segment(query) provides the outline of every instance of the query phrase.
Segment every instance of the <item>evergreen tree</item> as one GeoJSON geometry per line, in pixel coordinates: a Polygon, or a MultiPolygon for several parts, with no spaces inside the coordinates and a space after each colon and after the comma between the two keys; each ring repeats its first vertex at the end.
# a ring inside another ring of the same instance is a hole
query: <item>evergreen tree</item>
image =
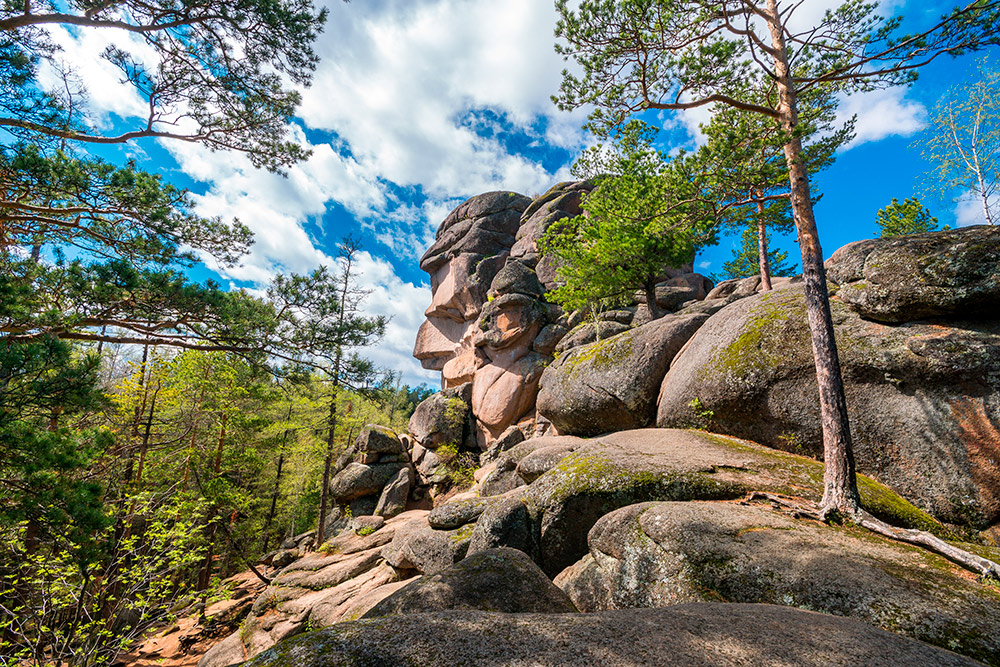
{"type": "Polygon", "coordinates": [[[901,203],[894,197],[889,205],[878,211],[876,221],[879,228],[881,237],[887,237],[931,232],[938,230],[938,220],[915,198],[908,198],[901,203]]]}
{"type": "MultiPolygon", "coordinates": [[[[717,281],[739,278],[743,278],[759,274],[761,264],[759,256],[759,241],[758,230],[753,226],[748,226],[743,229],[740,245],[733,252],[733,259],[724,263],[720,274],[716,277],[717,281]]],[[[794,276],[797,272],[797,265],[787,263],[788,254],[778,249],[769,249],[767,262],[772,276],[794,276]]]]}
{"type": "Polygon", "coordinates": [[[652,318],[663,315],[656,303],[655,286],[667,267],[677,267],[693,261],[696,249],[715,240],[712,230],[702,207],[685,201],[685,194],[694,190],[684,159],[669,161],[650,145],[656,131],[647,125],[634,121],[626,126],[611,147],[599,146],[586,152],[574,166],[577,176],[591,176],[597,186],[582,201],[583,215],[557,221],[549,227],[539,245],[542,252],[555,258],[560,285],[548,293],[547,298],[570,309],[590,309],[614,305],[631,299],[636,290],[643,290],[652,318]]]}

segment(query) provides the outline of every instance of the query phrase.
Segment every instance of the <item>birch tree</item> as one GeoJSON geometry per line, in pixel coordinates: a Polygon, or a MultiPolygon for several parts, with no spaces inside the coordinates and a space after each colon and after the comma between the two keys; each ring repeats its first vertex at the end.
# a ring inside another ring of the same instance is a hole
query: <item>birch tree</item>
{"type": "Polygon", "coordinates": [[[980,64],[981,78],[970,85],[952,88],[934,108],[930,115],[930,136],[924,144],[924,157],[937,164],[929,176],[930,188],[945,196],[951,196],[957,191],[978,201],[987,224],[996,224],[995,218],[1000,172],[1000,79],[1000,73],[984,59],[980,64]]]}

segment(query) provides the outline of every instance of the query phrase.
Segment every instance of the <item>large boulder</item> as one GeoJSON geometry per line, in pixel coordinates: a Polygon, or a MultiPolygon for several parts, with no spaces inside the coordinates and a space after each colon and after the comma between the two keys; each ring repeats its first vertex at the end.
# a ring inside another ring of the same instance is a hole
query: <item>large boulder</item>
{"type": "Polygon", "coordinates": [[[445,569],[464,558],[467,552],[472,532],[473,526],[463,526],[454,530],[435,530],[425,522],[412,522],[397,529],[391,542],[382,549],[381,555],[390,566],[399,571],[415,570],[422,574],[433,574],[445,569]]]}
{"type": "Polygon", "coordinates": [[[416,408],[409,421],[408,428],[415,441],[421,446],[427,449],[435,449],[443,444],[459,446],[470,436],[469,415],[471,392],[471,384],[455,388],[450,388],[434,394],[423,400],[416,408]]]}
{"type": "MultiPolygon", "coordinates": [[[[858,467],[943,520],[983,528],[1000,521],[1000,331],[1000,316],[991,320],[915,322],[892,326],[868,321],[836,297],[831,302],[858,467]]],[[[711,317],[673,362],[661,386],[657,420],[659,426],[701,426],[778,448],[819,457],[823,452],[815,370],[801,284],[790,286],[738,300],[711,317]]]]}
{"type": "Polygon", "coordinates": [[[855,307],[862,316],[882,322],[897,323],[937,317],[957,317],[965,319],[980,316],[995,319],[1000,309],[1000,228],[992,226],[974,226],[947,231],[855,242],[839,249],[827,262],[828,276],[841,285],[838,297],[855,307]]]}
{"type": "Polygon", "coordinates": [[[712,502],[666,502],[630,506],[604,516],[589,533],[589,555],[555,579],[583,611],[638,607],[660,607],[695,601],[754,602],[788,605],[856,619],[994,664],[1000,664],[1000,596],[985,583],[972,580],[966,571],[933,553],[881,538],[859,528],[832,527],[818,522],[794,519],[767,506],[712,502]]]}
{"type": "Polygon", "coordinates": [[[802,667],[839,667],[913,665],[935,665],[939,667],[972,667],[978,663],[968,658],[849,619],[772,605],[702,603],[675,606],[669,609],[629,609],[586,614],[512,614],[461,610],[391,616],[346,623],[289,640],[246,663],[250,667],[371,667],[377,665],[421,665],[427,667],[450,667],[456,664],[515,667],[590,667],[597,664],[630,667],[657,665],[708,665],[730,667],[753,665],[794,665],[802,667]]]}
{"type": "Polygon", "coordinates": [[[367,496],[380,494],[385,486],[395,477],[400,470],[406,467],[404,463],[397,462],[385,463],[378,463],[369,465],[355,462],[348,465],[330,481],[330,495],[340,504],[367,496]]]}
{"type": "Polygon", "coordinates": [[[565,593],[553,584],[524,552],[507,548],[498,548],[479,552],[436,574],[418,578],[386,598],[366,613],[362,618],[372,618],[394,614],[462,609],[514,613],[564,613],[577,611],[565,593]]]}
{"type": "Polygon", "coordinates": [[[389,518],[402,513],[405,509],[411,486],[410,473],[409,468],[401,468],[396,475],[383,489],[375,509],[375,514],[381,517],[389,518]]]}
{"type": "MultiPolygon", "coordinates": [[[[716,500],[740,498],[755,490],[795,495],[818,501],[823,494],[823,467],[811,459],[781,452],[731,438],[701,432],[670,429],[641,429],[600,436],[580,445],[531,484],[506,496],[523,504],[523,510],[510,502],[490,507],[479,520],[472,541],[485,547],[508,546],[530,550],[544,572],[553,577],[587,553],[586,534],[599,518],[620,507],[651,500],[716,500]]],[[[858,479],[863,504],[870,512],[896,525],[941,531],[941,525],[881,485],[863,476],[858,479]]],[[[528,441],[510,451],[516,454],[533,441],[528,441]]]]}
{"type": "Polygon", "coordinates": [[[398,455],[404,453],[402,444],[395,432],[384,426],[369,424],[364,428],[355,441],[355,447],[358,452],[367,455],[372,455],[376,458],[381,455],[398,455]]]}
{"type": "Polygon", "coordinates": [[[559,433],[589,436],[613,431],[643,427],[654,419],[656,390],[675,355],[708,317],[704,314],[679,316],[666,316],[650,323],[600,341],[570,350],[552,363],[543,372],[537,402],[537,411],[551,421],[559,433]]]}

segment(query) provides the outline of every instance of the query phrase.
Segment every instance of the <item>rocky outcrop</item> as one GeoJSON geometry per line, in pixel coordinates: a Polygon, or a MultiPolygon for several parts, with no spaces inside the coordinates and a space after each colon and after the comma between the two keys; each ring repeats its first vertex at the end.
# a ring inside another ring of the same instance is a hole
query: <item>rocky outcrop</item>
{"type": "MultiPolygon", "coordinates": [[[[983,529],[1000,519],[1000,319],[972,321],[940,320],[889,325],[865,320],[838,296],[831,301],[851,423],[855,455],[860,470],[873,476],[943,520],[983,529]]],[[[702,426],[781,449],[820,457],[822,452],[817,386],[802,287],[793,285],[736,301],[709,319],[674,361],[661,386],[657,422],[661,426],[702,426]]]]}
{"type": "Polygon", "coordinates": [[[476,611],[452,611],[394,616],[348,623],[288,641],[247,663],[249,667],[339,667],[379,665],[420,665],[428,667],[451,667],[458,657],[466,664],[488,667],[516,666],[589,667],[593,665],[647,666],[652,665],[711,665],[722,667],[753,665],[795,665],[805,667],[854,667],[858,665],[936,665],[942,667],[974,667],[974,660],[849,619],[771,605],[701,603],[675,606],[669,609],[633,609],[584,614],[507,614],[476,611]]]}
{"type": "MultiPolygon", "coordinates": [[[[581,214],[581,198],[593,187],[584,181],[558,184],[533,201],[514,193],[494,192],[472,198],[455,209],[440,226],[436,241],[421,260],[421,268],[431,274],[432,302],[426,313],[427,319],[418,332],[414,353],[426,368],[440,370],[444,389],[472,382],[471,406],[475,421],[478,447],[485,450],[513,425],[521,423],[549,424],[536,413],[536,396],[543,370],[553,361],[553,354],[628,330],[637,314],[635,306],[598,315],[602,319],[574,330],[584,319],[584,313],[566,313],[544,300],[544,293],[556,285],[555,265],[538,251],[538,241],[555,221],[581,214]]],[[[691,301],[704,298],[712,282],[687,268],[665,270],[657,293],[661,306],[671,311],[691,301]]],[[[628,426],[645,425],[649,416],[640,423],[630,421],[628,426]]],[[[419,442],[423,435],[414,431],[419,442]]]]}
{"type": "Polygon", "coordinates": [[[386,615],[460,609],[514,613],[564,613],[577,611],[570,599],[543,574],[529,557],[521,551],[508,548],[499,548],[479,552],[436,574],[414,580],[373,607],[361,618],[374,618],[386,615]]]}
{"type": "Polygon", "coordinates": [[[590,554],[555,578],[582,611],[638,607],[659,607],[697,601],[756,602],[791,605],[862,621],[988,662],[1000,657],[1000,598],[968,578],[967,573],[940,556],[885,540],[875,539],[865,529],[846,529],[797,520],[766,506],[728,503],[672,502],[635,505],[607,514],[591,529],[588,539],[590,554]]]}
{"type": "Polygon", "coordinates": [[[995,319],[1000,311],[1000,228],[989,226],[975,226],[940,232],[855,242],[839,249],[826,263],[830,279],[840,284],[838,298],[852,306],[864,318],[889,323],[910,322],[927,318],[946,318],[969,319],[980,317],[995,319]]]}
{"type": "Polygon", "coordinates": [[[306,554],[272,575],[271,584],[257,595],[239,630],[218,643],[202,657],[198,667],[223,667],[241,662],[273,646],[278,642],[312,628],[324,627],[345,620],[356,619],[387,596],[399,589],[415,573],[398,570],[382,562],[382,549],[392,542],[397,530],[406,530],[412,523],[426,525],[426,511],[414,510],[386,520],[379,519],[379,527],[372,532],[361,530],[362,525],[341,532],[326,543],[323,550],[306,554]]]}
{"type": "Polygon", "coordinates": [[[546,368],[542,376],[542,386],[537,403],[538,412],[549,420],[560,433],[586,436],[647,426],[655,416],[657,390],[673,358],[688,340],[709,317],[703,314],[687,315],[670,315],[603,340],[571,349],[546,368]]]}
{"type": "MultiPolygon", "coordinates": [[[[586,534],[599,518],[620,507],[651,500],[713,500],[738,499],[755,490],[795,495],[818,501],[822,495],[822,465],[805,457],[792,455],[731,438],[701,432],[670,429],[641,429],[619,432],[587,440],[564,438],[571,441],[553,466],[532,483],[505,494],[505,502],[491,505],[482,513],[472,535],[472,545],[480,544],[484,547],[511,546],[527,551],[547,574],[554,576],[587,553],[586,534]]],[[[874,514],[896,525],[935,530],[942,529],[932,518],[864,476],[859,483],[864,505],[874,514]]],[[[533,452],[542,452],[552,447],[536,447],[531,439],[512,449],[510,455],[521,463],[533,452]]]]}

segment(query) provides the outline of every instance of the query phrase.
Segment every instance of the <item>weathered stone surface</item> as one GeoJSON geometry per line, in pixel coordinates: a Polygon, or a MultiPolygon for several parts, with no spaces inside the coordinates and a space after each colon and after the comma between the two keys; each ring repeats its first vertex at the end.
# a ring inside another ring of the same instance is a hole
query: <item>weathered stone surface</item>
{"type": "Polygon", "coordinates": [[[362,618],[373,618],[395,614],[449,610],[477,610],[510,613],[567,613],[577,611],[566,594],[552,583],[527,555],[514,549],[500,548],[478,552],[440,572],[416,579],[382,601],[365,614],[362,618]]]}
{"type": "Polygon", "coordinates": [[[248,656],[245,648],[238,634],[233,634],[213,646],[205,654],[198,662],[198,667],[227,667],[244,662],[248,656]]]}
{"type": "Polygon", "coordinates": [[[534,405],[539,381],[548,359],[530,350],[518,357],[519,350],[508,348],[502,351],[490,352],[491,363],[477,370],[474,380],[472,405],[475,416],[494,438],[500,435],[506,428],[531,411],[534,405]]]}
{"type": "Polygon", "coordinates": [[[490,503],[490,499],[477,497],[447,502],[433,508],[428,516],[428,522],[431,527],[440,530],[451,530],[473,522],[480,516],[490,503]]]}
{"type": "Polygon", "coordinates": [[[582,441],[578,443],[559,444],[537,448],[518,462],[515,470],[518,475],[528,483],[530,483],[555,466],[581,445],[582,441]]]}
{"type": "Polygon", "coordinates": [[[385,454],[394,455],[403,453],[403,447],[396,433],[384,426],[369,424],[364,428],[355,441],[355,448],[360,452],[371,453],[381,455],[385,454]]]}
{"type": "Polygon", "coordinates": [[[711,502],[670,502],[633,505],[602,516],[589,533],[590,554],[555,579],[582,610],[664,606],[693,601],[759,602],[787,605],[856,619],[985,661],[1000,665],[1000,597],[989,585],[972,580],[965,571],[935,554],[880,538],[862,529],[832,527],[812,521],[797,520],[764,506],[711,502]]]}
{"type": "Polygon", "coordinates": [[[413,522],[397,528],[392,542],[382,549],[381,556],[396,570],[416,570],[423,574],[433,574],[450,566],[465,557],[472,531],[472,525],[449,531],[432,529],[427,523],[413,522]]]}
{"type": "Polygon", "coordinates": [[[519,444],[525,440],[524,432],[517,425],[513,425],[505,429],[501,434],[491,445],[489,449],[481,454],[480,459],[481,466],[499,458],[498,457],[504,452],[519,444]]]}
{"type": "Polygon", "coordinates": [[[829,278],[840,284],[839,298],[855,307],[863,317],[889,323],[909,322],[932,317],[952,317],[973,318],[979,315],[994,318],[1000,310],[1000,228],[984,225],[937,232],[855,242],[838,250],[827,262],[829,278]]]}
{"type": "MultiPolygon", "coordinates": [[[[668,429],[642,429],[615,433],[591,439],[514,496],[526,504],[534,531],[534,543],[538,545],[537,562],[551,577],[578,560],[587,550],[585,535],[600,517],[617,508],[649,500],[715,500],[739,498],[754,490],[782,493],[818,500],[822,497],[822,465],[812,460],[726,437],[699,432],[668,429]]],[[[884,487],[861,475],[858,480],[863,504],[872,513],[896,525],[942,531],[941,525],[884,487]]]]}
{"type": "Polygon", "coordinates": [[[442,459],[433,451],[427,451],[423,456],[420,462],[416,467],[417,477],[420,483],[425,484],[440,484],[446,481],[448,477],[448,472],[447,467],[442,459]]]}
{"type": "Polygon", "coordinates": [[[464,252],[489,256],[502,249],[508,249],[513,245],[514,237],[520,226],[520,216],[532,201],[528,198],[513,192],[497,191],[475,196],[458,206],[448,216],[438,229],[435,242],[422,257],[420,263],[421,269],[430,273],[453,257],[464,252]]]}
{"type": "MultiPolygon", "coordinates": [[[[279,588],[296,588],[312,590],[331,588],[372,568],[381,557],[377,547],[351,555],[346,558],[338,554],[325,555],[315,554],[295,561],[272,580],[272,590],[279,588]]],[[[254,611],[260,614],[266,605],[267,592],[260,597],[261,605],[255,605],[254,611]]]]}
{"type": "Polygon", "coordinates": [[[351,530],[358,534],[365,533],[370,534],[384,527],[386,521],[386,517],[379,515],[366,515],[355,517],[351,520],[350,525],[351,530]]]}
{"type": "Polygon", "coordinates": [[[543,327],[532,343],[532,349],[540,354],[547,356],[552,355],[560,341],[565,337],[569,330],[561,324],[553,323],[543,327]]]}
{"type": "Polygon", "coordinates": [[[387,483],[394,478],[400,469],[405,467],[400,463],[391,463],[367,465],[358,463],[351,463],[333,478],[330,483],[330,492],[336,501],[340,503],[375,494],[379,494],[387,483]]]}
{"type": "Polygon", "coordinates": [[[708,317],[704,315],[668,316],[599,342],[571,350],[549,365],[543,373],[537,403],[537,411],[550,420],[560,434],[590,435],[645,426],[653,420],[655,413],[655,393],[674,356],[708,317]]]}
{"type": "Polygon", "coordinates": [[[472,533],[468,554],[475,553],[503,546],[516,549],[537,558],[538,550],[530,514],[521,499],[511,494],[492,502],[479,518],[472,533]]]}
{"type": "Polygon", "coordinates": [[[802,667],[889,667],[899,665],[936,665],[942,667],[973,667],[974,660],[849,619],[771,605],[699,603],[660,609],[617,610],[590,614],[509,614],[474,611],[450,611],[392,616],[347,623],[289,640],[250,661],[249,667],[339,667],[385,665],[420,665],[428,667],[450,667],[458,661],[484,667],[589,667],[600,664],[633,667],[656,665],[711,665],[719,667],[744,667],[748,665],[794,665],[802,667]]]}
{"type": "Polygon", "coordinates": [[[603,321],[589,322],[578,326],[561,339],[556,348],[556,352],[561,354],[567,350],[591,343],[599,340],[603,340],[628,330],[631,326],[615,321],[603,321]]]}
{"type": "Polygon", "coordinates": [[[536,272],[523,263],[512,259],[496,274],[490,286],[490,292],[497,295],[520,294],[540,299],[544,293],[544,289],[538,279],[536,272]]]}
{"type": "MultiPolygon", "coordinates": [[[[982,528],[1000,521],[1000,344],[1000,319],[974,322],[949,321],[921,322],[892,326],[866,321],[836,297],[831,303],[858,467],[941,519],[982,528]]],[[[661,386],[657,423],[662,426],[698,425],[788,450],[820,457],[822,446],[817,387],[802,286],[792,285],[736,301],[712,317],[675,359],[661,386]],[[699,415],[691,404],[695,398],[700,402],[699,415]]]]}
{"type": "Polygon", "coordinates": [[[410,470],[402,467],[396,475],[383,489],[375,509],[375,514],[386,518],[398,515],[404,511],[411,486],[410,477],[410,470]]]}
{"type": "Polygon", "coordinates": [[[409,430],[416,442],[426,449],[435,449],[445,443],[457,445],[463,442],[467,425],[469,404],[451,390],[447,390],[431,395],[420,403],[409,420],[409,430]]]}
{"type": "Polygon", "coordinates": [[[526,481],[516,473],[516,465],[508,461],[498,460],[490,473],[486,475],[480,484],[480,494],[485,497],[491,497],[504,494],[525,485],[526,481]]]}

